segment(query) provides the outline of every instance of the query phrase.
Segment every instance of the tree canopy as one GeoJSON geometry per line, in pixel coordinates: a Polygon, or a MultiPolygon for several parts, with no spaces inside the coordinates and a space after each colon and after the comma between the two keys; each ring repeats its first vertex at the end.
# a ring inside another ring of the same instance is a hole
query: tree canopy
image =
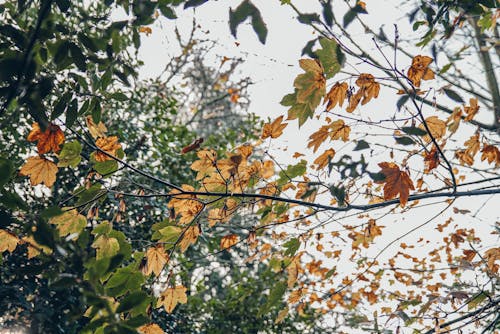
{"type": "MultiPolygon", "coordinates": [[[[343,332],[401,333],[496,332],[500,331],[498,217],[500,149],[500,95],[497,78],[500,57],[498,1],[402,1],[405,18],[391,22],[369,19],[376,1],[276,1],[297,20],[314,33],[297,57],[300,72],[289,84],[289,92],[264,121],[248,111],[252,73],[239,74],[237,70],[243,60],[213,53],[213,42],[195,21],[186,37],[171,25],[179,52],[155,78],[141,79],[140,45],[154,30],[154,24],[186,15],[198,17],[208,0],[136,0],[130,1],[8,0],[0,5],[0,240],[0,324],[36,333],[174,333],[195,332],[288,333],[343,332]],[[298,142],[283,141],[288,135],[298,142]]],[[[243,0],[226,7],[227,33],[235,37],[249,24],[259,42],[265,44],[274,22],[265,2],[243,0]]]]}

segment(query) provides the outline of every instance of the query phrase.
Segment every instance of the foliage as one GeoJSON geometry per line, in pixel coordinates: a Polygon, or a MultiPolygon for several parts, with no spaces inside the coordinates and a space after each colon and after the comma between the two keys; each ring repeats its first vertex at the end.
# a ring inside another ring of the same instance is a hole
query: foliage
{"type": "MultiPolygon", "coordinates": [[[[456,329],[494,331],[500,327],[498,308],[499,247],[498,226],[474,228],[467,219],[477,219],[471,207],[459,205],[461,197],[498,196],[500,98],[494,69],[497,64],[497,1],[425,1],[408,14],[414,30],[427,29],[417,40],[400,37],[397,25],[391,40],[382,29],[377,34],[362,19],[370,13],[370,3],[344,1],[344,9],[334,9],[332,1],[320,0],[322,13],[304,13],[291,1],[280,1],[295,13],[299,22],[315,30],[320,37],[306,44],[305,57],[298,61],[301,71],[290,86],[293,91],[281,100],[288,117],[281,115],[262,125],[260,139],[255,116],[243,116],[249,79],[231,81],[239,61],[222,58],[219,68],[204,66],[205,42],[179,39],[182,54],[166,66],[167,77],[140,82],[136,76],[141,64],[134,52],[141,46],[141,36],[153,33],[149,25],[162,16],[171,20],[185,9],[204,5],[205,1],[94,1],[89,4],[66,1],[7,1],[0,5],[0,133],[4,144],[0,152],[0,250],[2,254],[2,323],[25,323],[33,332],[131,333],[180,332],[313,332],[326,326],[334,331],[357,328],[378,333],[397,333],[403,326],[425,334],[456,329]],[[308,147],[290,157],[298,162],[280,163],[270,152],[296,121],[308,147]],[[480,64],[486,85],[460,68],[471,59],[480,64]],[[371,51],[348,30],[358,25],[374,38],[371,51]],[[395,105],[382,114],[368,108],[391,96],[395,105]],[[170,88],[180,70],[188,93],[170,88]],[[467,54],[455,45],[466,42],[475,43],[477,51],[467,54]],[[128,16],[126,20],[112,21],[113,10],[128,16]],[[435,63],[444,57],[448,63],[439,69],[435,63]],[[414,54],[410,43],[426,49],[414,54]],[[491,114],[492,124],[477,114],[491,114]],[[406,238],[417,231],[419,238],[406,238]]],[[[249,18],[260,42],[266,42],[265,12],[248,0],[229,10],[229,29],[235,37],[239,25],[249,18]]]]}

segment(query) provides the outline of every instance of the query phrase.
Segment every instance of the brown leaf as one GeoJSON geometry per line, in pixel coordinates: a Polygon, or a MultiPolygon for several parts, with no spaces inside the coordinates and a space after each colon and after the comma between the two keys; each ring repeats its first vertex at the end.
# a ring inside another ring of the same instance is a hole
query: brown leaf
{"type": "Polygon", "coordinates": [[[381,168],[381,173],[385,175],[384,186],[384,200],[389,200],[395,198],[399,193],[400,197],[400,202],[402,206],[405,206],[408,200],[410,190],[414,190],[414,186],[412,181],[406,171],[401,171],[397,165],[393,163],[383,162],[378,164],[381,168]]]}
{"type": "Polygon", "coordinates": [[[316,165],[318,170],[324,168],[328,163],[328,162],[332,160],[335,154],[335,150],[331,149],[329,149],[325,151],[325,152],[315,159],[313,163],[316,165]]]}
{"type": "Polygon", "coordinates": [[[277,117],[272,123],[268,123],[264,124],[261,139],[265,139],[269,137],[273,138],[277,138],[282,135],[284,128],[289,124],[287,123],[282,123],[283,117],[284,116],[277,117]]]}
{"type": "Polygon", "coordinates": [[[223,237],[220,242],[220,249],[222,250],[230,248],[236,244],[237,244],[239,239],[237,235],[233,234],[231,234],[223,237]]]}
{"type": "Polygon", "coordinates": [[[53,151],[52,152],[56,153],[60,151],[60,145],[64,143],[65,138],[64,134],[58,125],[50,123],[45,131],[43,133],[41,130],[38,123],[34,122],[32,126],[32,129],[27,138],[27,140],[31,142],[38,141],[37,145],[38,153],[43,154],[53,151]]]}
{"type": "Polygon", "coordinates": [[[105,125],[101,122],[100,122],[96,125],[93,120],[92,116],[88,115],[85,120],[87,127],[90,133],[93,138],[105,137],[106,135],[107,129],[105,125]]]}
{"type": "Polygon", "coordinates": [[[157,276],[159,276],[163,268],[168,261],[168,257],[162,244],[153,247],[148,248],[146,255],[147,262],[146,266],[145,275],[149,276],[152,272],[157,276]]]}
{"type": "Polygon", "coordinates": [[[496,146],[492,145],[485,144],[483,147],[484,148],[480,151],[482,152],[481,161],[487,160],[490,164],[494,162],[496,166],[500,165],[500,152],[498,148],[496,146]]]}
{"type": "MultiPolygon", "coordinates": [[[[109,136],[111,137],[98,138],[96,141],[96,146],[105,152],[112,156],[116,156],[116,152],[122,148],[120,143],[118,143],[118,136],[109,136]]],[[[96,151],[94,157],[97,162],[103,162],[108,160],[112,160],[114,159],[100,151],[96,151]]]]}
{"type": "Polygon", "coordinates": [[[198,237],[201,233],[201,231],[198,225],[193,225],[195,226],[191,226],[187,227],[185,231],[181,241],[179,242],[179,246],[181,250],[181,252],[185,252],[186,249],[192,244],[196,243],[198,237]]]}
{"type": "Polygon", "coordinates": [[[497,273],[499,269],[499,265],[495,264],[496,261],[500,261],[500,247],[496,247],[498,248],[492,248],[488,250],[484,253],[484,258],[486,259],[489,270],[494,273],[497,273]]]}
{"type": "Polygon", "coordinates": [[[9,253],[12,253],[16,248],[20,240],[14,235],[9,232],[2,229],[0,229],[0,254],[4,252],[5,251],[9,251],[9,253]]]}
{"type": "Polygon", "coordinates": [[[439,152],[438,152],[436,147],[434,146],[431,151],[425,153],[424,160],[425,168],[424,173],[428,173],[439,166],[439,152]]]}
{"type": "Polygon", "coordinates": [[[421,80],[429,80],[434,79],[434,72],[430,69],[428,67],[433,60],[432,58],[427,56],[418,55],[413,58],[411,66],[407,73],[408,77],[412,82],[415,87],[419,87],[421,83],[421,80]]]}
{"type": "Polygon", "coordinates": [[[478,112],[479,108],[478,104],[478,100],[475,98],[470,98],[469,102],[469,106],[464,106],[464,112],[466,113],[466,117],[463,119],[466,121],[471,121],[478,112]]]}
{"type": "Polygon", "coordinates": [[[340,139],[344,141],[345,142],[349,140],[350,128],[349,126],[345,124],[343,120],[339,120],[332,122],[329,127],[330,127],[330,139],[333,140],[340,139]]]}
{"type": "Polygon", "coordinates": [[[183,286],[177,286],[173,288],[168,288],[162,293],[157,302],[157,308],[163,306],[167,313],[171,313],[179,302],[183,304],[187,303],[187,297],[186,293],[187,289],[183,286]]]}
{"type": "MultiPolygon", "coordinates": [[[[429,129],[432,136],[437,140],[443,138],[446,133],[446,123],[438,118],[437,116],[432,116],[427,118],[426,117],[425,121],[429,129]]],[[[428,134],[423,137],[423,138],[428,144],[431,140],[430,136],[428,134]]],[[[424,124],[420,124],[418,128],[425,130],[425,128],[424,124]]]]}
{"type": "Polygon", "coordinates": [[[138,328],[139,333],[144,334],[164,334],[164,332],[159,325],[155,324],[156,323],[151,323],[142,326],[138,328]]]}
{"type": "Polygon", "coordinates": [[[54,183],[56,179],[56,175],[58,171],[56,164],[51,161],[40,156],[33,157],[28,157],[26,163],[21,167],[20,174],[24,176],[30,176],[30,182],[32,186],[34,186],[43,183],[50,188],[54,183]]]}
{"type": "Polygon", "coordinates": [[[328,111],[332,109],[337,105],[342,106],[345,99],[346,99],[347,95],[348,88],[348,84],[344,82],[342,83],[337,82],[330,90],[326,95],[323,103],[327,103],[328,102],[326,109],[328,111]]]}

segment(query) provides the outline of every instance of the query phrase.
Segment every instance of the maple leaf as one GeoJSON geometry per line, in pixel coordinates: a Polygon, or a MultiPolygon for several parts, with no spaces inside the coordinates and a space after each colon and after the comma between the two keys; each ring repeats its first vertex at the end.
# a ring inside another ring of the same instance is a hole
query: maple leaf
{"type": "MultiPolygon", "coordinates": [[[[96,141],[96,146],[103,151],[109,154],[109,155],[116,156],[118,150],[122,148],[120,143],[118,143],[118,136],[111,136],[109,137],[98,138],[96,141]]],[[[114,159],[100,151],[96,151],[94,155],[94,159],[98,162],[102,162],[114,159]]]]}
{"type": "Polygon", "coordinates": [[[329,126],[330,128],[330,138],[331,140],[342,139],[344,142],[349,140],[350,128],[348,125],[345,125],[344,121],[340,119],[331,123],[329,126]]]}
{"type": "Polygon", "coordinates": [[[163,268],[168,261],[169,260],[168,256],[165,252],[164,246],[160,244],[156,246],[148,248],[146,252],[146,256],[147,262],[146,266],[145,275],[147,276],[153,273],[157,276],[159,276],[163,268]]]}
{"type": "Polygon", "coordinates": [[[5,251],[9,251],[9,253],[12,253],[16,248],[20,240],[14,235],[9,232],[2,229],[0,229],[0,253],[2,253],[5,251]]]}
{"type": "Polygon", "coordinates": [[[474,158],[470,154],[465,151],[467,150],[459,150],[455,152],[455,155],[459,160],[462,165],[467,164],[467,165],[472,166],[474,162],[474,158]]]}
{"type": "Polygon", "coordinates": [[[299,273],[301,269],[300,262],[298,255],[291,260],[289,265],[286,267],[288,276],[287,278],[287,282],[288,288],[292,288],[295,284],[297,281],[299,273]]]}
{"type": "Polygon", "coordinates": [[[269,137],[273,138],[278,138],[283,133],[283,129],[289,124],[285,123],[282,123],[283,117],[284,116],[281,116],[277,118],[271,123],[266,123],[264,124],[261,138],[265,139],[269,137]]]}
{"type": "Polygon", "coordinates": [[[484,258],[486,259],[489,270],[494,273],[497,273],[499,269],[499,265],[495,264],[496,261],[500,261],[500,247],[496,247],[498,248],[492,248],[488,250],[484,253],[484,258]]]}
{"type": "Polygon", "coordinates": [[[196,180],[200,180],[206,176],[211,174],[216,171],[216,167],[217,153],[213,150],[201,150],[197,152],[198,160],[194,161],[189,168],[197,172],[196,180]]]}
{"type": "Polygon", "coordinates": [[[325,152],[315,159],[313,163],[317,165],[317,168],[318,170],[323,168],[332,160],[335,155],[335,150],[331,149],[329,149],[325,151],[325,152]]]}
{"type": "Polygon", "coordinates": [[[152,34],[152,29],[150,27],[143,26],[139,27],[138,31],[140,32],[138,33],[145,33],[147,37],[148,36],[152,34]]]}
{"type": "Polygon", "coordinates": [[[319,130],[314,133],[310,135],[309,139],[310,139],[308,144],[307,146],[308,148],[313,147],[313,152],[315,153],[321,144],[328,138],[329,134],[329,126],[322,126],[319,130]]]}
{"type": "Polygon", "coordinates": [[[80,153],[81,155],[82,148],[81,144],[77,141],[70,142],[65,143],[61,152],[58,157],[58,162],[57,166],[60,167],[69,167],[67,166],[76,167],[80,163],[81,159],[80,153]]]}
{"type": "Polygon", "coordinates": [[[452,113],[448,118],[446,122],[448,125],[448,129],[451,133],[455,133],[457,131],[462,119],[462,111],[460,107],[458,107],[454,109],[452,113]]]}
{"type": "Polygon", "coordinates": [[[359,91],[363,97],[361,104],[364,105],[369,102],[373,98],[377,98],[380,90],[380,84],[376,82],[374,76],[368,73],[362,73],[356,81],[356,85],[360,87],[359,91]]]}
{"type": "Polygon", "coordinates": [[[326,109],[328,111],[332,109],[337,105],[342,106],[347,96],[348,86],[348,84],[344,82],[342,83],[337,82],[330,90],[326,95],[324,99],[323,104],[327,103],[328,102],[326,109]]]}
{"type": "Polygon", "coordinates": [[[94,241],[91,246],[96,249],[96,257],[98,260],[104,258],[108,258],[112,257],[117,254],[120,248],[119,243],[117,239],[113,237],[109,237],[104,235],[99,235],[94,241]]]}
{"type": "Polygon", "coordinates": [[[275,169],[274,168],[274,162],[270,160],[265,160],[267,161],[264,161],[260,170],[261,171],[259,171],[262,178],[267,179],[273,176],[274,174],[275,169]]]}
{"type": "Polygon", "coordinates": [[[76,234],[72,238],[74,241],[82,231],[87,225],[87,221],[86,217],[78,213],[77,209],[73,209],[64,212],[60,215],[50,218],[49,222],[57,226],[57,228],[61,237],[64,237],[71,234],[76,234]]]}
{"type": "Polygon", "coordinates": [[[425,153],[424,160],[425,168],[424,173],[428,173],[439,166],[439,153],[436,147],[433,147],[431,151],[425,153]]]}
{"type": "Polygon", "coordinates": [[[469,106],[464,106],[464,111],[466,114],[466,115],[464,119],[466,121],[471,121],[478,112],[479,109],[478,102],[477,98],[470,98],[469,102],[469,106]]]}
{"type": "Polygon", "coordinates": [[[52,253],[52,249],[50,247],[38,244],[33,237],[34,236],[24,236],[22,239],[22,243],[24,243],[28,244],[27,251],[27,255],[28,259],[30,259],[37,256],[42,252],[47,255],[52,253]]]}
{"type": "Polygon", "coordinates": [[[239,238],[237,235],[233,234],[230,234],[223,237],[222,238],[220,242],[220,248],[221,250],[228,249],[237,244],[239,240],[239,238]]]}
{"type": "Polygon", "coordinates": [[[468,139],[464,144],[464,145],[466,148],[465,153],[473,157],[476,155],[480,148],[479,133],[476,133],[468,139]]]}
{"type": "Polygon", "coordinates": [[[26,163],[21,167],[20,174],[24,176],[30,176],[30,182],[32,186],[34,186],[43,183],[49,188],[53,185],[56,180],[56,175],[58,171],[56,164],[49,160],[40,156],[33,157],[28,157],[26,163]]]}
{"type": "Polygon", "coordinates": [[[428,67],[433,60],[432,58],[427,56],[417,55],[412,60],[412,64],[407,73],[408,77],[412,82],[415,87],[420,87],[421,80],[429,80],[434,79],[434,72],[430,69],[428,67]]]}
{"type": "Polygon", "coordinates": [[[165,333],[161,328],[160,326],[154,323],[150,323],[139,327],[138,330],[141,334],[163,334],[165,333]]]}
{"type": "Polygon", "coordinates": [[[325,93],[325,87],[326,81],[324,77],[324,72],[320,62],[313,59],[301,59],[299,62],[300,66],[306,73],[298,75],[294,82],[294,86],[297,90],[297,102],[302,103],[308,103],[312,105],[318,105],[321,98],[325,93]]]}
{"type": "MultiPolygon", "coordinates": [[[[427,118],[426,117],[425,121],[429,129],[431,134],[434,139],[438,140],[445,136],[446,130],[446,123],[438,118],[437,116],[432,116],[427,118]]],[[[431,140],[430,136],[428,134],[423,137],[423,138],[428,144],[431,140]]],[[[426,130],[424,124],[420,124],[419,126],[422,130],[426,130]]]]}
{"type": "Polygon", "coordinates": [[[27,138],[27,140],[31,142],[38,141],[37,145],[38,153],[43,154],[53,151],[52,152],[56,153],[60,151],[60,145],[64,142],[65,138],[64,134],[58,125],[50,123],[47,128],[43,133],[39,125],[36,121],[32,126],[32,129],[27,138]]]}
{"type": "Polygon", "coordinates": [[[87,127],[92,137],[95,139],[106,136],[107,129],[105,125],[101,122],[100,122],[96,125],[93,120],[91,115],[90,117],[90,115],[85,118],[85,119],[87,127]]]}
{"type": "Polygon", "coordinates": [[[492,145],[485,144],[482,150],[481,161],[487,160],[490,164],[494,162],[496,166],[500,165],[500,152],[498,148],[496,146],[492,145]]]}
{"type": "Polygon", "coordinates": [[[167,313],[171,313],[174,309],[178,303],[184,304],[187,303],[187,298],[186,291],[187,293],[187,288],[181,285],[182,286],[176,286],[173,288],[167,288],[160,296],[157,302],[157,308],[163,306],[167,313]]]}
{"type": "Polygon", "coordinates": [[[216,223],[221,222],[227,222],[238,207],[238,202],[232,198],[226,199],[222,208],[216,208],[209,211],[207,219],[210,227],[213,227],[216,223]]]}
{"type": "Polygon", "coordinates": [[[384,200],[389,200],[395,198],[399,193],[400,197],[400,202],[402,206],[405,206],[408,200],[409,195],[409,191],[415,189],[412,181],[406,171],[401,171],[397,165],[393,163],[383,162],[378,164],[381,169],[381,173],[385,175],[385,180],[381,182],[385,183],[383,190],[384,190],[384,200]]]}
{"type": "Polygon", "coordinates": [[[192,244],[196,243],[198,236],[201,235],[201,231],[199,226],[197,225],[193,225],[195,226],[191,226],[187,227],[182,237],[182,239],[179,243],[179,246],[181,250],[181,252],[185,252],[186,249],[192,244]]]}

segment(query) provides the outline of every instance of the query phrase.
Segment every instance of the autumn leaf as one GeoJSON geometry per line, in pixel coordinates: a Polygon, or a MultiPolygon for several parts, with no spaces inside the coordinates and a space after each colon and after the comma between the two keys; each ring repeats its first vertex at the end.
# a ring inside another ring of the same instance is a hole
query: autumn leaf
{"type": "Polygon", "coordinates": [[[113,237],[109,237],[104,235],[99,235],[94,241],[91,246],[96,249],[96,257],[98,260],[104,258],[108,258],[112,257],[117,254],[120,248],[119,243],[117,239],[113,237]]]}
{"type": "Polygon", "coordinates": [[[163,306],[167,313],[171,313],[174,309],[178,303],[184,304],[187,303],[187,294],[186,296],[187,289],[183,286],[177,286],[173,288],[168,288],[162,293],[157,302],[156,308],[163,306]]]}
{"type": "Polygon", "coordinates": [[[498,148],[496,146],[492,145],[485,144],[482,150],[481,161],[487,160],[490,164],[494,162],[496,166],[500,165],[500,152],[498,148]]]}
{"type": "Polygon", "coordinates": [[[2,253],[5,251],[9,251],[9,253],[12,253],[16,248],[20,240],[14,235],[9,232],[2,229],[0,229],[0,253],[2,253]]]}
{"type": "Polygon", "coordinates": [[[479,109],[478,102],[477,98],[470,98],[469,102],[469,106],[464,106],[464,111],[466,114],[466,115],[464,119],[466,121],[471,121],[478,112],[479,109]]]}
{"type": "Polygon", "coordinates": [[[462,111],[460,107],[458,107],[454,109],[452,113],[448,118],[446,122],[448,126],[448,129],[451,133],[455,133],[457,131],[462,119],[462,111]]]}
{"type": "Polygon", "coordinates": [[[186,154],[199,148],[200,148],[200,145],[204,142],[204,138],[199,138],[195,140],[190,144],[182,148],[181,153],[182,154],[186,154]]]}
{"type": "Polygon", "coordinates": [[[137,330],[142,334],[163,334],[165,333],[161,328],[160,326],[154,323],[150,323],[139,327],[137,330]]]}
{"type": "Polygon", "coordinates": [[[316,165],[317,170],[324,168],[333,158],[335,155],[335,150],[331,149],[329,149],[325,151],[325,152],[315,159],[313,163],[316,165]]]}
{"type": "Polygon", "coordinates": [[[479,133],[476,133],[468,139],[464,144],[464,145],[466,148],[465,152],[471,156],[472,157],[474,157],[476,155],[480,148],[479,133]]]}
{"type": "Polygon", "coordinates": [[[488,250],[484,253],[484,257],[487,262],[487,265],[490,271],[494,273],[497,273],[499,269],[499,265],[494,262],[499,261],[500,261],[500,247],[496,247],[498,248],[492,248],[488,250]]]}
{"type": "Polygon", "coordinates": [[[420,87],[421,80],[429,80],[434,79],[434,72],[430,69],[428,67],[433,60],[432,58],[427,56],[417,55],[412,60],[412,64],[407,73],[408,77],[412,82],[415,87],[420,87]]]}
{"type": "Polygon", "coordinates": [[[85,119],[87,127],[92,137],[95,139],[106,136],[107,129],[105,125],[101,122],[97,124],[94,122],[91,115],[90,115],[85,118],[85,119]]]}
{"type": "Polygon", "coordinates": [[[313,147],[313,152],[315,153],[323,142],[328,138],[329,134],[329,126],[322,126],[319,130],[309,136],[309,142],[307,146],[308,148],[313,147]]]}
{"type": "Polygon", "coordinates": [[[164,246],[160,244],[153,247],[148,248],[146,252],[146,257],[147,261],[146,266],[145,275],[148,276],[153,273],[157,276],[159,276],[163,268],[168,261],[168,256],[165,252],[164,246]]]}
{"type": "Polygon", "coordinates": [[[330,139],[333,140],[340,139],[345,142],[349,140],[350,128],[349,126],[345,124],[343,120],[339,120],[335,121],[330,124],[330,139]]]}
{"type": "Polygon", "coordinates": [[[368,73],[361,73],[356,82],[356,86],[360,87],[360,91],[363,97],[361,104],[364,105],[369,102],[373,98],[377,98],[380,90],[380,84],[376,82],[374,76],[368,73]]]}
{"type": "Polygon", "coordinates": [[[150,27],[142,26],[140,27],[139,28],[139,32],[142,33],[146,34],[146,36],[148,36],[152,34],[152,29],[150,27]]]}
{"type": "MultiPolygon", "coordinates": [[[[120,143],[118,143],[118,136],[109,136],[111,137],[98,138],[96,141],[96,146],[101,150],[107,153],[112,156],[116,156],[118,150],[122,148],[120,143]]],[[[95,161],[100,162],[108,161],[113,159],[104,153],[100,151],[96,151],[94,155],[95,161]]]]}
{"type": "Polygon", "coordinates": [[[271,123],[266,123],[264,124],[261,138],[265,139],[269,137],[273,138],[278,138],[283,133],[283,129],[289,124],[285,123],[282,123],[283,117],[284,116],[281,116],[277,118],[271,123]]]}
{"type": "Polygon", "coordinates": [[[196,153],[199,159],[192,163],[190,167],[192,170],[197,172],[196,180],[200,180],[206,176],[211,174],[216,171],[217,153],[213,150],[201,150],[196,153]]]}
{"type": "Polygon", "coordinates": [[[50,123],[47,128],[43,133],[39,125],[36,121],[32,126],[32,129],[27,138],[27,140],[31,142],[38,141],[37,145],[38,153],[41,154],[52,152],[56,153],[60,151],[60,145],[64,142],[65,138],[64,134],[58,125],[50,123]]]}
{"type": "MultiPolygon", "coordinates": [[[[431,116],[427,118],[426,117],[425,121],[428,127],[433,138],[437,140],[443,138],[446,133],[446,123],[438,118],[437,116],[431,116]]],[[[427,143],[431,142],[431,139],[429,135],[425,135],[423,138],[427,143]]],[[[420,124],[419,126],[422,130],[426,130],[424,124],[420,124]]]]}
{"type": "Polygon", "coordinates": [[[30,182],[32,186],[34,186],[43,183],[49,188],[53,185],[56,180],[56,175],[58,171],[56,164],[49,160],[43,157],[39,156],[29,157],[26,162],[22,167],[19,173],[24,176],[30,176],[30,182]]]}
{"type": "Polygon", "coordinates": [[[187,227],[185,231],[181,241],[179,242],[179,246],[181,250],[181,252],[185,252],[188,247],[192,244],[196,243],[198,236],[201,235],[201,231],[199,226],[197,225],[193,225],[195,226],[191,226],[187,227]]]}
{"type": "Polygon", "coordinates": [[[439,153],[436,147],[433,147],[431,151],[425,153],[424,158],[424,162],[425,166],[424,173],[428,173],[439,166],[439,153]]]}
{"type": "Polygon", "coordinates": [[[323,104],[328,103],[326,109],[328,112],[332,109],[337,105],[342,106],[347,96],[348,86],[348,84],[344,82],[342,83],[337,82],[330,90],[326,95],[324,99],[323,104]]]}
{"type": "Polygon", "coordinates": [[[77,141],[70,142],[65,143],[61,152],[58,157],[58,162],[57,167],[66,167],[70,166],[73,167],[77,167],[81,160],[81,155],[82,148],[81,144],[77,141]]]}
{"type": "Polygon", "coordinates": [[[77,209],[72,209],[66,211],[60,215],[53,217],[49,220],[50,223],[56,225],[58,230],[61,237],[66,237],[64,236],[75,234],[72,238],[74,241],[82,231],[87,225],[87,221],[86,217],[78,213],[77,209]]]}
{"type": "Polygon", "coordinates": [[[393,163],[383,162],[378,164],[381,168],[380,172],[385,176],[385,180],[381,182],[385,183],[383,190],[384,190],[384,200],[389,200],[395,198],[399,193],[400,199],[401,206],[405,206],[408,200],[410,190],[414,190],[414,186],[412,181],[406,171],[401,171],[397,165],[393,163]]]}
{"type": "Polygon", "coordinates": [[[238,243],[239,238],[238,236],[234,234],[223,236],[220,242],[220,249],[222,250],[231,248],[233,246],[238,243]]]}
{"type": "Polygon", "coordinates": [[[42,252],[47,255],[52,253],[52,249],[50,247],[38,244],[33,237],[34,236],[24,236],[22,239],[22,243],[24,243],[28,245],[27,250],[27,258],[29,259],[33,258],[37,256],[42,252]]]}

